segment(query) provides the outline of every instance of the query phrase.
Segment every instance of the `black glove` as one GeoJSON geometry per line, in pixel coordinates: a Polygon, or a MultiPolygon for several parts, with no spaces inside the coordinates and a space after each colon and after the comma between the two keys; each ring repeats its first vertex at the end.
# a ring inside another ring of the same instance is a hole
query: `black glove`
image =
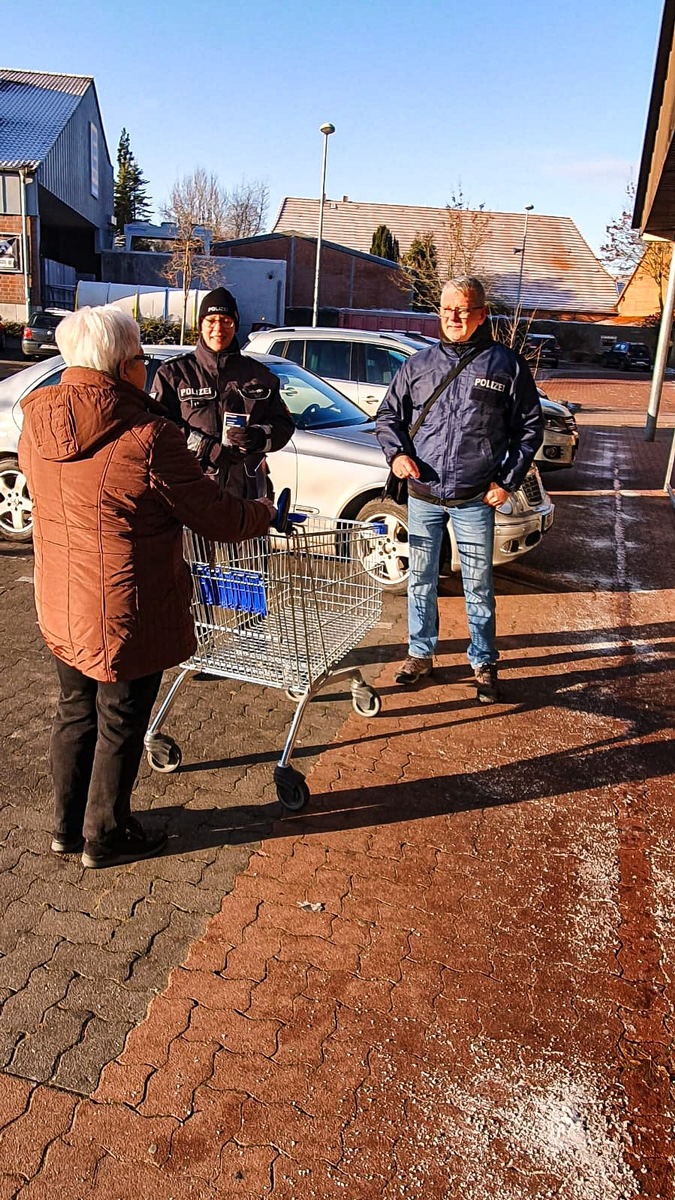
{"type": "Polygon", "coordinates": [[[265,450],[267,442],[267,436],[265,431],[262,427],[255,425],[251,425],[244,427],[231,427],[227,429],[227,441],[245,453],[252,453],[265,450]]]}

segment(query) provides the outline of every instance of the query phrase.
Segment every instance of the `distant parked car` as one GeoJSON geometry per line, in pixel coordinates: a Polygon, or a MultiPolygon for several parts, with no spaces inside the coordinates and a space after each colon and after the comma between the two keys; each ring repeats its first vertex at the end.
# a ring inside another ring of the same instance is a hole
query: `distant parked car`
{"type": "Polygon", "coordinates": [[[524,356],[535,370],[539,366],[549,366],[553,368],[558,368],[561,354],[561,349],[558,341],[553,335],[532,333],[528,333],[524,340],[522,350],[524,356]]]}
{"type": "Polygon", "coordinates": [[[46,312],[37,312],[31,316],[28,323],[24,328],[22,336],[21,347],[24,357],[30,359],[38,359],[42,357],[58,353],[58,348],[55,342],[55,331],[64,314],[58,314],[46,312]]]}
{"type": "MultiPolygon", "coordinates": [[[[281,356],[324,378],[361,408],[369,417],[374,417],[391,381],[402,364],[414,354],[438,341],[420,334],[336,328],[288,326],[267,329],[250,334],[246,348],[254,353],[262,352],[281,356]]],[[[574,416],[565,405],[551,400],[538,388],[545,423],[543,444],[537,452],[535,460],[538,469],[559,469],[573,466],[580,437],[574,416]]]]}
{"type": "Polygon", "coordinates": [[[635,342],[616,342],[603,356],[603,366],[608,367],[614,366],[625,371],[633,369],[646,370],[652,370],[652,356],[646,344],[635,342]]]}

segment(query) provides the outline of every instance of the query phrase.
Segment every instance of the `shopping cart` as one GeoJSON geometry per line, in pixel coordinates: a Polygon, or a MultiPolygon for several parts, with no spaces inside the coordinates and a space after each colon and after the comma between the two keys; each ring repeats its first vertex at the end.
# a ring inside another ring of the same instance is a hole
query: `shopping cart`
{"type": "Polygon", "coordinates": [[[377,716],[381,707],[380,697],[355,666],[336,667],[377,622],[381,615],[382,593],[368,566],[377,560],[387,533],[383,526],[312,516],[298,519],[291,515],[285,533],[271,529],[268,535],[234,545],[210,542],[186,530],[183,549],[193,577],[193,609],[198,645],[194,656],[184,663],[146,733],[145,744],[149,764],[155,771],[172,772],[181,764],[181,750],[173,739],[159,732],[184,681],[198,673],[280,688],[297,704],[285,745],[274,773],[278,799],[287,810],[300,811],[310,798],[304,775],[289,764],[305,709],[328,681],[340,676],[350,677],[353,710],[364,716],[377,716]]]}

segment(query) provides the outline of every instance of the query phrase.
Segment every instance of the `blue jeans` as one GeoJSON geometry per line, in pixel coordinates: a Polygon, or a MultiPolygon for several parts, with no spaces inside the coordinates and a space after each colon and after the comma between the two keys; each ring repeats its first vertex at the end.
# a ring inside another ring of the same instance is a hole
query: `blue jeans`
{"type": "Polygon", "coordinates": [[[448,519],[452,524],[458,547],[470,638],[467,656],[472,668],[496,662],[499,656],[495,646],[495,603],[492,562],[494,538],[495,510],[480,499],[446,508],[410,496],[408,503],[410,560],[410,576],[408,586],[409,655],[420,658],[432,658],[437,644],[439,627],[437,596],[442,542],[448,519]]]}

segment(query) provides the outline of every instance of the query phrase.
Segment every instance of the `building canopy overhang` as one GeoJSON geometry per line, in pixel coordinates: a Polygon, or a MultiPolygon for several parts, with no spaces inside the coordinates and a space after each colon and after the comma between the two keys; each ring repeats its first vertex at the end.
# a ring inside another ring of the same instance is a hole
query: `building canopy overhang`
{"type": "Polygon", "coordinates": [[[636,193],[633,226],[649,236],[675,241],[675,0],[666,0],[662,19],[640,168],[636,193]]]}

